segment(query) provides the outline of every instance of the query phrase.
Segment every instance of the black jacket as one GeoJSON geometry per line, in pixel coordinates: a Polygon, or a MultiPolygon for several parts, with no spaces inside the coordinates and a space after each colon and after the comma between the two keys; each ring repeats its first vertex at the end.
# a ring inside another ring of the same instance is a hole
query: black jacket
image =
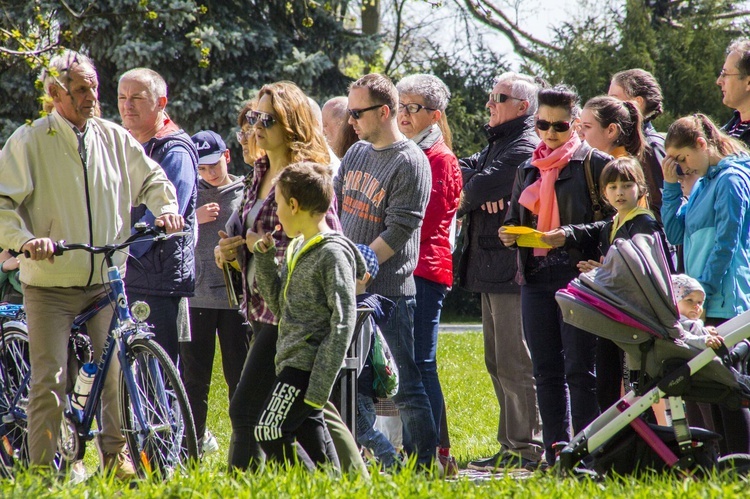
{"type": "Polygon", "coordinates": [[[644,172],[649,192],[649,207],[653,212],[657,220],[661,220],[662,191],[664,180],[661,165],[666,155],[664,144],[665,140],[665,136],[657,131],[650,122],[644,125],[643,132],[647,147],[645,148],[643,167],[644,172]]]}
{"type": "Polygon", "coordinates": [[[515,293],[520,290],[514,280],[517,269],[516,250],[507,248],[500,242],[497,233],[504,220],[510,200],[517,168],[529,158],[539,141],[534,129],[532,116],[518,118],[492,128],[486,127],[489,143],[482,151],[460,161],[464,184],[458,216],[466,215],[462,229],[464,233],[463,249],[458,268],[459,284],[468,291],[484,293],[515,293]],[[505,206],[501,212],[492,214],[480,208],[485,202],[501,200],[505,206]]]}
{"type": "Polygon", "coordinates": [[[739,111],[735,110],[731,119],[722,128],[723,131],[733,137],[738,139],[748,146],[750,146],[750,125],[733,132],[733,130],[741,121],[741,117],[739,111]]]}
{"type": "MultiPolygon", "coordinates": [[[[555,186],[561,225],[584,224],[593,222],[594,215],[584,169],[584,160],[591,147],[584,142],[574,153],[568,165],[561,170],[555,186]]],[[[532,184],[540,177],[539,170],[528,160],[518,169],[510,205],[505,220],[506,225],[535,227],[536,223],[535,217],[529,210],[517,202],[524,189],[532,184]]],[[[591,159],[591,166],[597,192],[599,192],[599,178],[604,167],[613,157],[594,149],[591,159]]],[[[577,272],[576,265],[581,260],[596,259],[596,252],[588,249],[571,248],[568,252],[570,256],[571,272],[577,272]]],[[[515,280],[520,284],[525,284],[525,263],[531,254],[531,248],[521,247],[518,251],[518,272],[515,280]]],[[[615,213],[610,208],[606,215],[615,213]]]]}
{"type": "MultiPolygon", "coordinates": [[[[598,261],[600,257],[606,255],[611,245],[610,236],[614,223],[613,218],[588,224],[570,225],[562,227],[566,235],[566,241],[565,248],[575,247],[595,250],[597,254],[594,259],[598,261]]],[[[661,223],[646,214],[641,214],[627,221],[616,231],[614,239],[630,239],[636,234],[651,234],[660,239],[662,243],[662,248],[668,248],[666,237],[661,223]]],[[[664,256],[672,272],[673,271],[671,258],[665,254],[664,256]]]]}

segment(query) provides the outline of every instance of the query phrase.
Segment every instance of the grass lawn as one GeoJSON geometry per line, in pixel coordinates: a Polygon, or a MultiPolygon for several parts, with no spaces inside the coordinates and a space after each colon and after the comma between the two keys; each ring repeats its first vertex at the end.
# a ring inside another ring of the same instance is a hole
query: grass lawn
{"type": "MultiPolygon", "coordinates": [[[[226,452],[231,431],[227,413],[227,396],[218,360],[215,364],[208,419],[208,426],[219,441],[221,451],[207,457],[198,469],[164,483],[141,481],[128,485],[94,475],[82,484],[71,486],[42,479],[38,476],[23,474],[14,482],[0,482],[0,497],[36,498],[51,497],[71,497],[204,498],[275,497],[304,498],[382,498],[465,497],[469,498],[502,497],[555,497],[577,499],[592,497],[608,497],[662,499],[693,497],[714,498],[738,496],[750,490],[749,481],[728,474],[701,480],[665,475],[658,475],[639,479],[627,478],[609,478],[601,483],[588,480],[565,479],[539,473],[527,479],[517,479],[507,476],[481,482],[467,480],[445,481],[406,470],[395,476],[374,475],[369,481],[356,477],[335,477],[323,472],[312,474],[300,469],[286,470],[270,469],[256,475],[229,476],[226,472],[226,452]]],[[[498,449],[495,440],[498,410],[489,378],[484,369],[481,332],[462,334],[442,334],[440,339],[439,362],[441,379],[446,397],[453,452],[462,468],[473,458],[494,454],[498,449]]],[[[96,464],[90,448],[86,465],[93,470],[96,464]]]]}

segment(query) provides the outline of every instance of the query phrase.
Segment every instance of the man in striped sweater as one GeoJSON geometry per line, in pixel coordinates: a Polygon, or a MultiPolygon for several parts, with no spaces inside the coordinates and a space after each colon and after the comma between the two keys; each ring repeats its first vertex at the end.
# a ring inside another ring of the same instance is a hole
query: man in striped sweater
{"type": "Polygon", "coordinates": [[[388,77],[377,74],[369,74],[350,85],[348,100],[349,121],[361,140],[352,146],[342,160],[340,169],[334,182],[339,214],[345,235],[354,242],[369,245],[378,257],[380,272],[368,290],[391,299],[396,305],[388,323],[382,331],[391,349],[400,372],[400,386],[394,401],[400,412],[408,439],[405,443],[406,452],[416,455],[419,464],[430,467],[435,460],[437,435],[428,399],[414,357],[414,342],[413,321],[416,289],[413,274],[419,255],[419,232],[431,187],[431,175],[428,160],[419,147],[400,133],[396,119],[398,100],[397,90],[388,77]]]}

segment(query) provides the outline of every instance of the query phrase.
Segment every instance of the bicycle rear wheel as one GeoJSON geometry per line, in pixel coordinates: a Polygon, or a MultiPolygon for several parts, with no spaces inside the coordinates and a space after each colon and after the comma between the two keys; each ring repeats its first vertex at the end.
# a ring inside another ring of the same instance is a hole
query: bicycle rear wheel
{"type": "Polygon", "coordinates": [[[150,339],[135,339],[127,347],[128,366],[122,366],[123,371],[120,378],[120,395],[124,434],[135,466],[141,476],[157,475],[165,479],[188,466],[190,462],[198,458],[197,444],[193,420],[183,385],[176,368],[164,350],[150,339]],[[125,369],[133,376],[137,393],[129,393],[125,378],[125,369]]]}
{"type": "Polygon", "coordinates": [[[12,478],[17,461],[26,462],[26,420],[17,414],[21,409],[24,413],[28,403],[30,366],[29,357],[28,333],[24,325],[3,325],[0,340],[0,382],[2,386],[0,393],[0,474],[6,478],[12,478]]]}

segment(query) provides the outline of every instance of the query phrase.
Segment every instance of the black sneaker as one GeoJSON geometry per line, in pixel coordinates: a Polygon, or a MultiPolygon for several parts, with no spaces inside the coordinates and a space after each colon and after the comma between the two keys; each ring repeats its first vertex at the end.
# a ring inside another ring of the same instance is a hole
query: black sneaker
{"type": "Polygon", "coordinates": [[[504,470],[521,469],[526,469],[537,464],[537,462],[509,452],[500,451],[499,453],[489,458],[473,461],[468,463],[467,467],[474,470],[492,472],[496,472],[504,470]]]}
{"type": "Polygon", "coordinates": [[[500,462],[504,459],[507,454],[506,452],[502,450],[490,457],[471,461],[467,464],[467,468],[470,469],[480,471],[494,471],[497,467],[500,462]]]}

